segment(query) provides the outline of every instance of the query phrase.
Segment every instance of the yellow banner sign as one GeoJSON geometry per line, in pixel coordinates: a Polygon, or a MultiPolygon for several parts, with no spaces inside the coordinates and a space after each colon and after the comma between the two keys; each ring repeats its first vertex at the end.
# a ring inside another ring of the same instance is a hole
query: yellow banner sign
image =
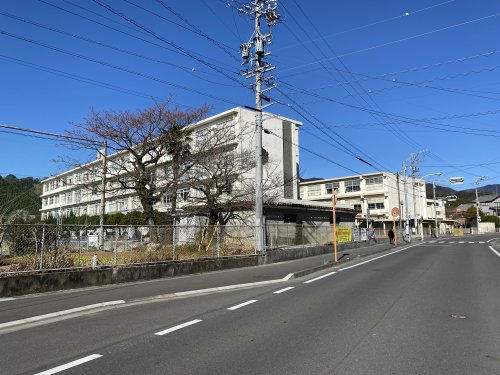
{"type": "Polygon", "coordinates": [[[336,229],[336,233],[337,243],[345,243],[352,242],[352,232],[351,228],[345,227],[337,227],[336,229]]]}
{"type": "Polygon", "coordinates": [[[453,235],[456,236],[464,236],[464,229],[462,228],[454,228],[453,231],[453,235]]]}

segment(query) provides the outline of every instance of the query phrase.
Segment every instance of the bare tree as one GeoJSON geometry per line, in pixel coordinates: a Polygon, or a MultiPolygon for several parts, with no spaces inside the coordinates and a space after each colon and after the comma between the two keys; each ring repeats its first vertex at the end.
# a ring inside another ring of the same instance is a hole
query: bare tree
{"type": "MultiPolygon", "coordinates": [[[[121,195],[127,192],[131,195],[138,197],[148,224],[153,225],[157,219],[155,215],[154,207],[171,188],[172,182],[168,180],[168,176],[158,176],[161,166],[169,163],[168,154],[173,157],[172,149],[177,149],[172,145],[178,141],[178,137],[184,137],[183,128],[204,118],[209,110],[208,106],[185,111],[176,106],[170,108],[170,102],[166,101],[138,111],[104,111],[100,112],[92,110],[88,116],[80,123],[74,124],[75,128],[66,132],[70,135],[86,140],[91,144],[107,141],[108,148],[115,153],[109,157],[106,177],[109,176],[109,182],[106,186],[107,193],[121,195]]],[[[84,170],[91,176],[81,183],[97,194],[99,188],[99,181],[103,176],[103,169],[99,162],[85,165],[84,170]]],[[[182,174],[179,168],[176,179],[182,174]]]]}
{"type": "MultiPolygon", "coordinates": [[[[201,138],[197,138],[195,150],[189,156],[190,169],[183,180],[183,184],[195,193],[188,198],[189,202],[183,208],[188,214],[206,217],[208,225],[224,225],[233,220],[245,221],[248,214],[252,212],[255,204],[255,152],[252,144],[246,144],[241,140],[251,138],[235,132],[234,120],[225,124],[221,124],[204,132],[201,138]]],[[[273,200],[280,196],[283,181],[276,172],[277,165],[266,158],[264,164],[266,169],[265,174],[264,189],[266,201],[273,200]]],[[[252,132],[249,128],[246,132],[252,132]]]]}

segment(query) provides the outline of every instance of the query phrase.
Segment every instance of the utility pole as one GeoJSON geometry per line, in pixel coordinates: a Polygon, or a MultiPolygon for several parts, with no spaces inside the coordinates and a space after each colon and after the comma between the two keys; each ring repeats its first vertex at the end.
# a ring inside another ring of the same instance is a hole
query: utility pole
{"type": "Polygon", "coordinates": [[[399,227],[401,231],[402,229],[402,212],[403,212],[402,208],[400,186],[400,175],[398,171],[396,174],[397,183],[398,201],[398,208],[400,213],[399,216],[399,227]]]}
{"type": "Polygon", "coordinates": [[[487,177],[483,176],[481,176],[477,178],[475,182],[476,188],[475,186],[476,202],[476,214],[477,230],[478,235],[479,233],[479,224],[480,220],[479,209],[478,190],[478,185],[487,177]]]}
{"type": "Polygon", "coordinates": [[[263,181],[262,154],[262,110],[269,105],[263,106],[262,100],[271,101],[268,97],[263,94],[275,87],[272,76],[264,77],[266,73],[276,68],[269,63],[262,60],[271,54],[265,51],[265,46],[271,44],[272,37],[271,30],[276,24],[281,15],[276,13],[277,5],[277,0],[253,0],[250,5],[246,5],[238,10],[254,19],[254,32],[249,42],[240,45],[241,55],[244,60],[243,64],[249,64],[251,67],[242,74],[246,78],[250,78],[255,77],[255,84],[252,85],[255,91],[256,120],[255,131],[256,168],[255,215],[255,249],[256,253],[265,254],[265,240],[263,210],[263,181]],[[261,19],[264,18],[268,28],[268,32],[263,35],[261,27],[261,19]]]}
{"type": "Polygon", "coordinates": [[[433,209],[434,214],[435,226],[435,237],[438,238],[439,238],[438,222],[437,217],[436,202],[435,187],[435,183],[434,181],[432,182],[433,188],[433,203],[434,211],[433,209]]]}
{"type": "MultiPolygon", "coordinates": [[[[412,184],[413,190],[413,198],[414,214],[413,212],[414,220],[414,226],[416,232],[418,227],[417,217],[417,213],[416,190],[415,181],[419,171],[419,169],[417,165],[421,160],[420,156],[425,154],[429,151],[425,150],[422,150],[418,152],[411,154],[408,161],[409,161],[411,169],[412,184]]],[[[418,210],[421,211],[421,206],[418,210]]],[[[419,195],[420,193],[420,187],[419,189],[419,195]]]]}
{"type": "Polygon", "coordinates": [[[405,228],[406,234],[407,234],[410,241],[411,241],[411,232],[409,229],[409,212],[408,199],[407,184],[407,180],[406,165],[407,164],[403,163],[403,177],[404,189],[405,203],[404,201],[405,209],[405,228]]]}
{"type": "Polygon", "coordinates": [[[107,172],[107,141],[105,140],[103,144],[103,151],[98,151],[101,153],[102,161],[102,168],[101,191],[101,198],[100,203],[101,207],[100,214],[100,228],[99,245],[100,251],[104,250],[104,226],[105,204],[106,178],[107,172]]]}

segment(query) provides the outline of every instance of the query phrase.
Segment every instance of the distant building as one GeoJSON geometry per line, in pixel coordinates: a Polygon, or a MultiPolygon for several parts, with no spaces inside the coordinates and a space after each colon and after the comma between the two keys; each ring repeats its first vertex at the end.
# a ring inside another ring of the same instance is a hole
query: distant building
{"type": "MultiPolygon", "coordinates": [[[[486,195],[480,196],[478,197],[479,205],[479,206],[485,215],[500,216],[500,194],[488,194],[490,195],[486,195]]],[[[476,204],[475,200],[474,202],[474,206],[476,204]]]]}
{"type": "Polygon", "coordinates": [[[405,185],[402,177],[390,172],[376,172],[374,173],[326,179],[302,180],[300,184],[300,198],[306,200],[324,202],[331,202],[333,190],[337,189],[337,202],[341,205],[358,211],[356,218],[356,225],[366,226],[368,222],[375,227],[385,229],[392,225],[393,219],[390,212],[394,208],[398,208],[403,222],[406,218],[406,210],[408,210],[408,218],[413,228],[415,215],[418,220],[422,219],[424,227],[428,234],[433,226],[435,216],[440,221],[445,220],[445,212],[443,200],[436,200],[436,206],[433,210],[433,199],[426,199],[426,187],[425,180],[407,177],[407,197],[408,205],[405,206],[405,185]]]}

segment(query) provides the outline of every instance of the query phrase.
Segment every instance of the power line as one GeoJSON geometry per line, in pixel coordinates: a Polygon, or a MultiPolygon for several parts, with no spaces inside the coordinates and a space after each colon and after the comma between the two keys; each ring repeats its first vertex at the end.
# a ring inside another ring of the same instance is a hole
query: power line
{"type": "MultiPolygon", "coordinates": [[[[170,48],[161,44],[156,43],[152,41],[130,33],[116,28],[104,23],[95,20],[72,11],[51,3],[45,0],[37,0],[44,4],[85,20],[98,25],[105,28],[112,30],[126,36],[139,40],[143,42],[166,50],[171,52],[185,56],[183,53],[173,48],[170,48]]],[[[218,65],[225,65],[231,68],[225,70],[230,71],[232,67],[228,65],[207,56],[199,55],[203,59],[215,61],[218,65]]],[[[134,30],[138,33],[145,35],[151,36],[149,33],[135,29],[134,30]]],[[[119,23],[117,24],[123,25],[119,23]]],[[[108,19],[107,17],[104,18],[108,19]]]]}
{"type": "MultiPolygon", "coordinates": [[[[349,52],[338,56],[338,57],[330,58],[327,60],[335,60],[339,57],[343,57],[350,56],[358,53],[370,51],[379,48],[399,43],[410,40],[440,32],[451,29],[466,25],[473,23],[500,16],[500,13],[493,14],[464,22],[429,31],[427,32],[403,38],[393,41],[369,47],[355,51],[349,52]]],[[[282,71],[287,71],[294,70],[318,64],[325,61],[325,59],[300,65],[296,65],[291,68],[282,71]]],[[[310,70],[307,71],[310,72],[310,70]]]]}
{"type": "Polygon", "coordinates": [[[101,0],[91,0],[95,3],[106,9],[117,16],[125,20],[139,28],[145,31],[157,39],[179,51],[184,55],[208,67],[222,75],[232,81],[246,88],[246,85],[237,79],[236,76],[232,76],[223,71],[220,67],[216,66],[197,56],[193,53],[185,48],[177,44],[166,39],[123,13],[118,11],[101,0]]]}
{"type": "MultiPolygon", "coordinates": [[[[382,78],[390,76],[412,73],[422,70],[426,70],[433,69],[456,63],[462,63],[467,61],[481,58],[485,58],[494,56],[500,53],[500,50],[490,51],[465,57],[450,59],[430,64],[413,67],[404,69],[397,71],[375,75],[369,77],[375,77],[382,78]]],[[[335,86],[336,85],[325,85],[320,87],[312,88],[310,89],[319,90],[335,86]]],[[[373,78],[364,78],[351,82],[362,81],[368,81],[373,78]]]]}
{"type": "MultiPolygon", "coordinates": [[[[325,40],[326,39],[332,38],[336,36],[364,29],[381,24],[403,18],[435,8],[444,5],[457,1],[455,0],[449,0],[444,2],[430,6],[420,9],[406,12],[397,16],[390,17],[385,19],[373,22],[360,26],[348,29],[338,32],[324,36],[325,40]]],[[[287,46],[277,50],[277,51],[295,47],[302,44],[296,44],[287,46]]],[[[315,39],[309,42],[315,42],[320,40],[323,38],[318,38],[320,39],[315,39]]]]}
{"type": "MultiPolygon", "coordinates": [[[[237,62],[239,62],[235,55],[235,51],[231,50],[231,48],[223,43],[213,38],[207,34],[181,14],[173,9],[172,7],[168,5],[162,0],[155,0],[162,6],[171,13],[180,19],[185,23],[191,27],[190,31],[194,32],[194,33],[203,37],[208,40],[228,55],[237,62]]],[[[126,2],[131,3],[130,0],[125,0],[126,2]]]]}
{"type": "Polygon", "coordinates": [[[208,93],[182,85],[164,80],[150,75],[117,65],[113,64],[77,53],[66,50],[44,43],[33,40],[25,37],[0,30],[0,34],[7,36],[37,45],[65,54],[111,68],[152,80],[163,84],[208,97],[219,101],[239,106],[239,104],[233,101],[208,93]]]}

